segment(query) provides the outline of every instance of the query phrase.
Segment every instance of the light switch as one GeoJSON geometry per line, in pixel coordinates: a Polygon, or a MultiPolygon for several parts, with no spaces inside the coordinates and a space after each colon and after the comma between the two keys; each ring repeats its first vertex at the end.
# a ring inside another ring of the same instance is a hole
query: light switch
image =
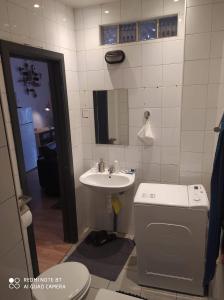
{"type": "Polygon", "coordinates": [[[82,109],[82,118],[89,118],[89,110],[87,109],[82,109]]]}

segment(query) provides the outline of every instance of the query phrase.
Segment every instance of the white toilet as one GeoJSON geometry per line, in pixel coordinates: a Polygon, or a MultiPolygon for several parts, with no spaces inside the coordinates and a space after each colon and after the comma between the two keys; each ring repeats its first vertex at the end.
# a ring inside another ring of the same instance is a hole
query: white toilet
{"type": "Polygon", "coordinates": [[[33,296],[35,300],[81,300],[85,296],[89,289],[91,281],[91,276],[87,268],[83,264],[76,262],[65,262],[52,267],[38,276],[36,282],[32,284],[32,290],[33,296]],[[53,284],[61,285],[61,288],[50,288],[53,284]],[[53,282],[50,281],[52,277],[53,282]],[[58,279],[58,282],[55,280],[58,279]],[[43,281],[47,280],[47,282],[43,281]]]}

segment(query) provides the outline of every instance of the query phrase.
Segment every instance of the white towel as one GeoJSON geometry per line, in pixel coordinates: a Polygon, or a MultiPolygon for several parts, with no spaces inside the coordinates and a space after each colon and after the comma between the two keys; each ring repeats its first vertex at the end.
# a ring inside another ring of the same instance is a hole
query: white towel
{"type": "Polygon", "coordinates": [[[141,129],[138,133],[137,135],[140,140],[145,144],[150,146],[153,145],[154,139],[154,138],[151,128],[149,119],[148,121],[147,119],[146,123],[141,129]]]}

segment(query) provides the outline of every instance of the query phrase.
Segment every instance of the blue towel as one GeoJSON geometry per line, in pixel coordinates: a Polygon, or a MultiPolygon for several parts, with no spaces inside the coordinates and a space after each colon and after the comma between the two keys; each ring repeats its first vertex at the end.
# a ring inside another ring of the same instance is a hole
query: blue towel
{"type": "Polygon", "coordinates": [[[206,266],[205,270],[204,281],[204,286],[207,287],[213,278],[215,274],[216,266],[216,261],[219,255],[222,225],[224,216],[224,154],[224,114],[220,124],[221,131],[220,131],[214,160],[212,177],[211,182],[211,200],[209,222],[209,227],[207,249],[206,266]]]}

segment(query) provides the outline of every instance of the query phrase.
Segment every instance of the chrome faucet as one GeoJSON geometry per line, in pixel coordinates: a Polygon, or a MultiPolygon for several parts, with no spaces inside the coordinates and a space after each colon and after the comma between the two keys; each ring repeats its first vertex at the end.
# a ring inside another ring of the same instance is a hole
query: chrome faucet
{"type": "Polygon", "coordinates": [[[115,168],[112,164],[108,169],[109,175],[110,175],[115,172],[115,168]]]}

